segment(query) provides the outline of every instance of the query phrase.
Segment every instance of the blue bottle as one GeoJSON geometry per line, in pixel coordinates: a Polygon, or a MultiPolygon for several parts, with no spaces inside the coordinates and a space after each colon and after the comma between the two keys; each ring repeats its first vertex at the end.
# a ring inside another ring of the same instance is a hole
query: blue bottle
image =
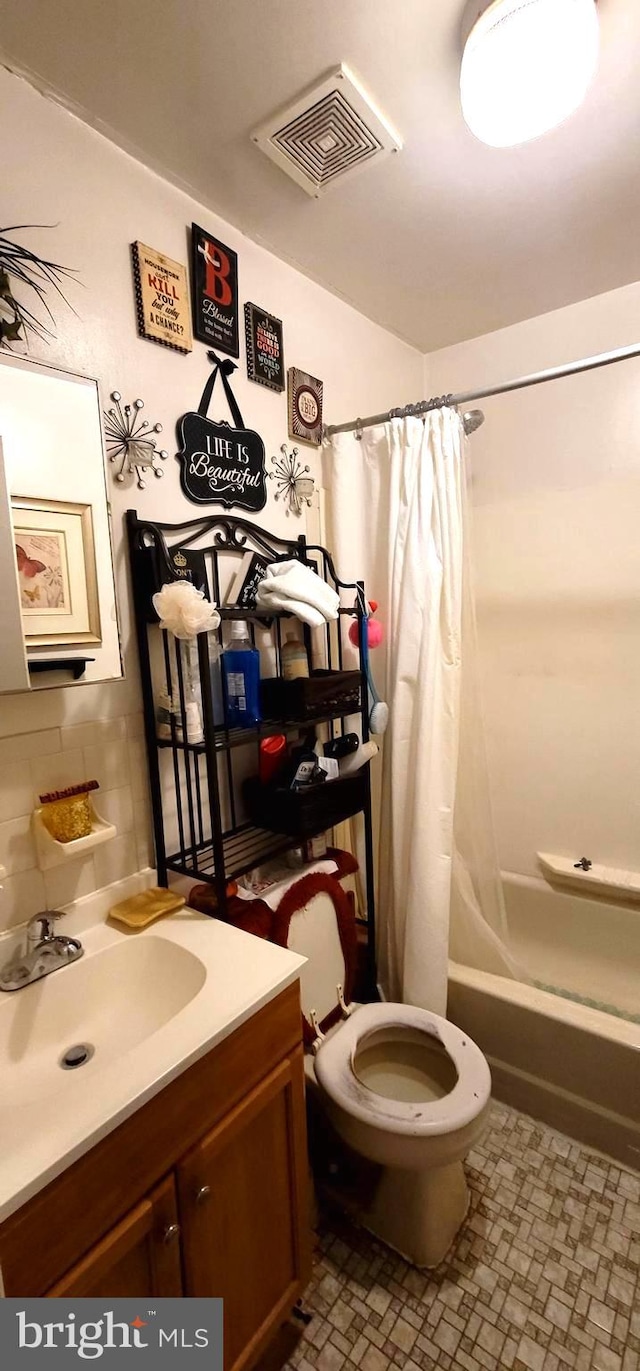
{"type": "Polygon", "coordinates": [[[222,662],[225,684],[226,710],[227,723],[229,727],[247,727],[258,723],[261,717],[259,704],[260,658],[259,651],[251,646],[247,625],[244,621],[233,621],[231,627],[231,643],[222,654],[222,662]]]}

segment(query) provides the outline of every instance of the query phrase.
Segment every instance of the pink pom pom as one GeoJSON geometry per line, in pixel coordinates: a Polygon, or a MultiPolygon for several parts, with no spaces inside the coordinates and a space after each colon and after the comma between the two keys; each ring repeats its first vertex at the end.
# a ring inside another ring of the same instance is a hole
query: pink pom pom
{"type": "MultiPolygon", "coordinates": [[[[368,642],[368,648],[372,649],[378,646],[383,640],[383,628],[382,623],[371,617],[367,620],[368,642]]],[[[358,622],[354,620],[349,627],[348,633],[349,639],[354,646],[358,647],[359,637],[359,627],[358,622]]]]}

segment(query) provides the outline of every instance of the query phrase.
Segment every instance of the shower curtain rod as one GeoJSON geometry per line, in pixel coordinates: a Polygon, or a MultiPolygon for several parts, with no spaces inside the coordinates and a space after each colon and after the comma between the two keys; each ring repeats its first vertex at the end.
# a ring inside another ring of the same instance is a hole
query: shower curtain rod
{"type": "Polygon", "coordinates": [[[640,355],[640,343],[614,350],[577,362],[531,374],[485,389],[441,396],[376,415],[340,424],[325,426],[324,435],[329,437],[339,433],[357,431],[383,423],[391,419],[418,416],[432,410],[446,406],[456,406],[525,388],[605,366],[640,355]]]}

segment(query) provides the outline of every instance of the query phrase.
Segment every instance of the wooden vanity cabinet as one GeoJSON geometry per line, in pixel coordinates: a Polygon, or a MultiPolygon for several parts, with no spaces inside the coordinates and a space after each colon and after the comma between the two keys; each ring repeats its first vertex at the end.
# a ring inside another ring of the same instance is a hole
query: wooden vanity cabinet
{"type": "Polygon", "coordinates": [[[145,1198],[117,1224],[58,1282],[46,1292],[49,1297],[97,1297],[101,1298],[165,1296],[180,1296],[184,1294],[182,1278],[179,1223],[174,1178],[170,1176],[145,1198]]]}
{"type": "Polygon", "coordinates": [[[177,1169],[181,1213],[183,1220],[183,1246],[186,1292],[190,1295],[218,1294],[224,1298],[225,1368],[244,1366],[254,1350],[259,1351],[272,1329],[285,1319],[300,1293],[300,1273],[306,1270],[305,1238],[297,1217],[306,1204],[301,1165],[305,1150],[303,1059],[300,1054],[284,1061],[190,1152],[177,1169]]]}
{"type": "Polygon", "coordinates": [[[145,1105],[0,1226],[0,1260],[6,1296],[96,1297],[221,1296],[224,1300],[225,1371],[248,1371],[299,1298],[311,1274],[303,1058],[298,984],[289,987],[145,1105]]]}

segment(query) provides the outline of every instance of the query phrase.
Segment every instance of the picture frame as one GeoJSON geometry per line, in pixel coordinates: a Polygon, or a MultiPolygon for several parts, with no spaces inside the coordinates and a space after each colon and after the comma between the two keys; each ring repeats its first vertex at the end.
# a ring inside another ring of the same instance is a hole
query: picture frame
{"type": "Polygon", "coordinates": [[[193,330],[195,338],[235,358],[239,358],[238,258],[236,252],[193,222],[191,232],[191,274],[193,330]]]}
{"type": "Polygon", "coordinates": [[[92,513],[92,505],[15,496],[11,500],[12,522],[24,636],[27,647],[97,644],[102,643],[92,513]]]}
{"type": "Polygon", "coordinates": [[[247,368],[248,379],[280,393],[284,391],[286,382],[284,364],[283,325],[280,319],[253,303],[247,302],[244,307],[247,368]]]}
{"type": "Polygon", "coordinates": [[[288,432],[291,439],[313,446],[320,446],[322,439],[323,417],[323,381],[295,367],[290,367],[287,372],[288,432]]]}
{"type": "Polygon", "coordinates": [[[136,240],[131,246],[138,328],[138,333],[142,337],[178,352],[186,354],[194,350],[189,305],[189,293],[186,267],[147,245],[136,240]]]}

